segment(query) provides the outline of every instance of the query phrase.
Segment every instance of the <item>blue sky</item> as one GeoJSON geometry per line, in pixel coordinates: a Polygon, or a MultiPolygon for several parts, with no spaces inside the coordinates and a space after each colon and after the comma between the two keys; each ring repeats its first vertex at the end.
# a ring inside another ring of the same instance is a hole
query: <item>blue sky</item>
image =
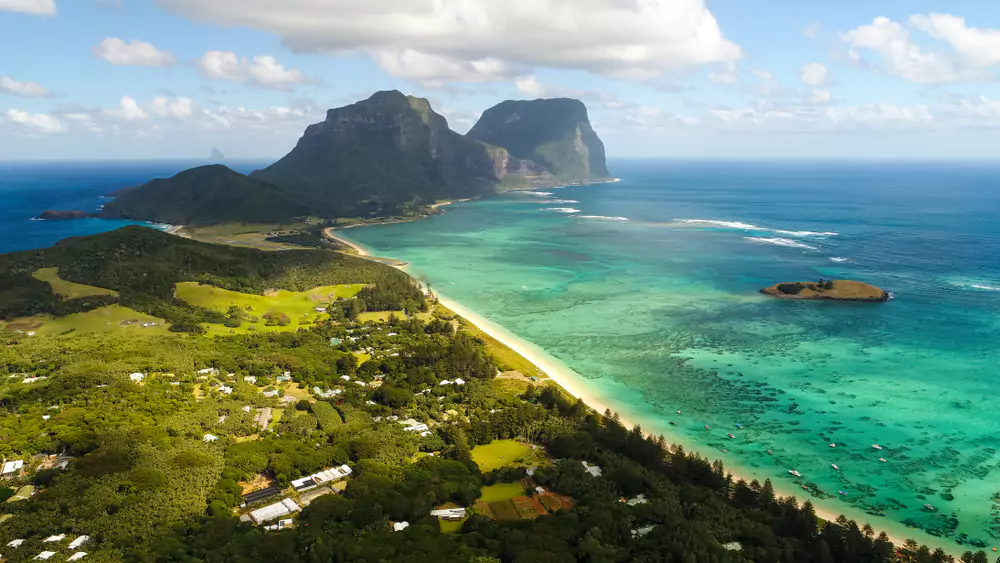
{"type": "Polygon", "coordinates": [[[306,125],[321,120],[326,109],[350,103],[389,87],[429,99],[458,132],[465,132],[485,109],[503,100],[563,96],[580,97],[589,107],[592,121],[612,156],[721,157],[1000,157],[1000,87],[1000,8],[978,0],[843,1],[826,3],[773,0],[389,0],[0,0],[0,159],[199,158],[216,146],[230,157],[275,157],[290,150],[306,125]]]}

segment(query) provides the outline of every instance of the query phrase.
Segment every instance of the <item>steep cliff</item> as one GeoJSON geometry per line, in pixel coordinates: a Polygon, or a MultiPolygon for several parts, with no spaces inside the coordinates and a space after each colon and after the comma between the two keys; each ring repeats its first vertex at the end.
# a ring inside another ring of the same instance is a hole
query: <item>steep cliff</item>
{"type": "Polygon", "coordinates": [[[325,121],[309,126],[295,148],[287,155],[269,167],[252,173],[252,177],[293,191],[314,210],[315,215],[333,217],[360,217],[399,214],[409,206],[432,203],[436,200],[478,196],[487,193],[502,179],[495,169],[495,160],[486,146],[450,130],[445,118],[434,112],[427,100],[405,96],[397,91],[377,92],[368,99],[345,107],[329,110],[325,121]]]}
{"type": "MultiPolygon", "coordinates": [[[[467,135],[468,138],[506,149],[514,163],[514,170],[531,170],[540,175],[547,173],[562,182],[585,182],[611,179],[606,167],[604,145],[591,126],[586,106],[577,99],[560,98],[528,101],[506,101],[487,110],[467,135]]],[[[508,164],[507,173],[512,171],[508,164]]]]}

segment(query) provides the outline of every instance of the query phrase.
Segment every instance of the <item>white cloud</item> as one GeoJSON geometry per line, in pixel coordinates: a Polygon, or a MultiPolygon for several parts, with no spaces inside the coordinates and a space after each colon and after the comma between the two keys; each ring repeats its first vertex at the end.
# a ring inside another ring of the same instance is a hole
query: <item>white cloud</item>
{"type": "Polygon", "coordinates": [[[848,59],[857,63],[865,62],[860,51],[870,51],[878,55],[880,63],[875,66],[888,73],[918,84],[937,84],[953,82],[982,80],[996,78],[991,68],[1000,65],[1000,30],[969,28],[963,18],[945,14],[913,15],[908,20],[906,26],[885,17],[876,17],[870,25],[864,25],[841,34],[842,40],[849,44],[848,59]],[[949,51],[924,49],[913,40],[911,29],[917,30],[948,45],[949,51]]]}
{"type": "Polygon", "coordinates": [[[249,60],[245,57],[240,57],[230,51],[209,51],[204,54],[197,64],[206,78],[239,82],[246,82],[269,88],[286,89],[295,84],[306,82],[306,79],[299,69],[287,69],[272,56],[261,55],[249,60]]]}
{"type": "Polygon", "coordinates": [[[801,32],[803,36],[809,39],[815,39],[819,37],[822,32],[822,26],[819,22],[809,24],[802,28],[801,32]]]}
{"type": "Polygon", "coordinates": [[[169,52],[160,50],[151,44],[138,40],[133,40],[127,43],[118,37],[107,37],[92,49],[94,55],[112,64],[120,66],[134,66],[157,67],[174,65],[175,59],[169,52]]]}
{"type": "Polygon", "coordinates": [[[735,61],[742,57],[741,47],[726,39],[703,0],[502,0],[381,0],[377,2],[338,0],[159,0],[160,4],[190,18],[225,25],[245,26],[279,34],[289,48],[301,52],[335,53],[364,52],[389,73],[432,85],[451,81],[474,82],[510,80],[537,67],[567,68],[620,77],[646,78],[662,76],[664,72],[693,65],[735,61]]]}
{"type": "Polygon", "coordinates": [[[764,102],[751,107],[713,109],[708,112],[724,130],[752,130],[756,129],[783,130],[802,132],[818,132],[842,130],[898,129],[928,126],[936,120],[928,106],[900,106],[889,104],[825,107],[792,104],[778,105],[764,102]]]}
{"type": "Polygon", "coordinates": [[[192,117],[194,113],[194,102],[190,98],[182,97],[171,99],[164,97],[158,97],[154,99],[149,113],[161,117],[167,117],[182,120],[192,117]]]}
{"type": "Polygon", "coordinates": [[[119,107],[115,109],[105,110],[105,114],[119,119],[128,121],[145,120],[149,118],[148,112],[141,108],[138,104],[135,99],[129,96],[125,96],[121,98],[119,107]]]}
{"type": "Polygon", "coordinates": [[[829,91],[825,90],[820,90],[812,90],[811,95],[808,100],[810,103],[819,104],[826,104],[830,103],[831,99],[831,95],[829,91]]]}
{"type": "Polygon", "coordinates": [[[722,84],[733,84],[739,81],[739,78],[735,71],[727,71],[713,72],[708,75],[708,79],[712,82],[722,84]]]}
{"type": "Polygon", "coordinates": [[[8,93],[13,95],[28,98],[49,97],[53,96],[43,87],[39,83],[18,81],[8,76],[0,76],[0,92],[8,93]]]}
{"type": "Polygon", "coordinates": [[[626,116],[625,120],[640,129],[659,130],[671,128],[675,128],[678,126],[693,126],[699,123],[697,119],[672,112],[666,111],[658,107],[644,106],[640,106],[633,112],[626,116]]]}
{"type": "Polygon", "coordinates": [[[802,66],[800,70],[800,77],[803,83],[810,86],[821,86],[827,84],[830,78],[828,68],[822,63],[814,62],[802,66]]]}
{"type": "Polygon", "coordinates": [[[0,11],[5,11],[36,15],[55,15],[57,11],[56,5],[54,0],[0,0],[0,11]]]}
{"type": "Polygon", "coordinates": [[[535,75],[518,77],[515,81],[515,86],[518,91],[531,97],[540,98],[545,96],[546,91],[545,87],[541,85],[535,75]]]}
{"type": "Polygon", "coordinates": [[[9,109],[6,113],[5,121],[12,123],[21,127],[25,132],[32,133],[42,133],[46,134],[62,132],[65,129],[59,119],[50,115],[41,113],[32,114],[18,109],[9,109]]]}

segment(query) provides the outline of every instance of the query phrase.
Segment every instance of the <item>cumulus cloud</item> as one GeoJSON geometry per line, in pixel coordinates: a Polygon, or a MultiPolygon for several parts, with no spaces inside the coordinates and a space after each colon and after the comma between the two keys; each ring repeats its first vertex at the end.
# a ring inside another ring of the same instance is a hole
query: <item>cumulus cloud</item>
{"type": "Polygon", "coordinates": [[[169,117],[174,119],[183,120],[194,116],[194,102],[189,98],[183,97],[179,97],[172,99],[165,97],[156,97],[152,104],[149,113],[161,117],[169,117]]]}
{"type": "Polygon", "coordinates": [[[816,104],[826,104],[831,102],[831,95],[829,91],[825,90],[812,90],[808,102],[816,104]]]}
{"type": "Polygon", "coordinates": [[[300,70],[293,68],[287,69],[272,56],[261,55],[255,56],[252,60],[238,56],[232,51],[209,51],[204,54],[197,64],[206,78],[250,83],[264,87],[282,89],[286,89],[295,84],[307,82],[300,70]]]}
{"type": "Polygon", "coordinates": [[[45,134],[58,133],[64,131],[63,125],[58,118],[42,113],[31,114],[25,111],[17,109],[8,109],[5,115],[5,121],[13,124],[21,129],[24,133],[40,133],[45,134]]]}
{"type": "Polygon", "coordinates": [[[859,63],[864,62],[862,53],[867,51],[877,55],[879,60],[871,65],[885,72],[919,84],[935,84],[996,78],[992,68],[1000,64],[1000,30],[969,28],[963,18],[946,14],[912,15],[905,25],[885,17],[877,17],[872,22],[841,34],[841,39],[849,45],[848,59],[859,63]],[[925,49],[914,40],[912,30],[916,30],[947,45],[948,49],[925,49]]]}
{"type": "Polygon", "coordinates": [[[814,62],[802,66],[800,70],[800,78],[803,83],[809,86],[821,86],[829,83],[829,70],[823,63],[814,62]]]}
{"type": "Polygon", "coordinates": [[[0,92],[10,94],[21,97],[30,98],[53,97],[44,87],[37,83],[24,81],[18,81],[8,76],[0,76],[0,92]]]}
{"type": "Polygon", "coordinates": [[[0,11],[5,11],[35,15],[56,15],[57,11],[56,5],[54,0],[0,0],[0,11]]]}
{"type": "Polygon", "coordinates": [[[528,96],[538,98],[545,96],[547,90],[540,83],[534,75],[519,77],[515,80],[515,86],[518,91],[528,96]]]}
{"type": "Polygon", "coordinates": [[[515,88],[521,93],[533,98],[551,98],[562,97],[579,99],[589,105],[591,109],[595,107],[611,110],[634,109],[638,105],[628,102],[622,101],[614,94],[609,92],[559,87],[549,87],[541,84],[535,75],[518,77],[514,82],[515,88]]]}
{"type": "Polygon", "coordinates": [[[127,43],[118,37],[107,37],[92,49],[94,55],[105,60],[110,63],[119,66],[134,66],[157,67],[169,66],[175,63],[175,59],[169,52],[160,50],[151,44],[138,40],[133,40],[127,43]]]}
{"type": "Polygon", "coordinates": [[[103,111],[107,115],[119,119],[128,121],[139,120],[145,120],[149,118],[148,112],[141,108],[138,104],[135,99],[129,96],[123,96],[120,101],[118,108],[103,111]]]}
{"type": "Polygon", "coordinates": [[[604,75],[634,78],[657,77],[668,71],[694,65],[735,61],[743,56],[739,46],[725,38],[717,22],[702,0],[648,0],[625,2],[618,0],[439,0],[435,1],[383,0],[376,2],[341,0],[158,0],[160,4],[191,19],[260,29],[280,35],[287,46],[298,52],[333,53],[364,52],[389,73],[424,83],[503,81],[527,74],[535,67],[578,69],[604,75]]]}
{"type": "Polygon", "coordinates": [[[842,130],[900,129],[928,126],[935,119],[929,107],[920,105],[906,106],[883,104],[820,107],[797,104],[784,105],[764,103],[754,106],[735,108],[719,108],[708,111],[709,116],[715,120],[715,124],[726,130],[744,130],[763,129],[802,132],[822,132],[842,130]]]}

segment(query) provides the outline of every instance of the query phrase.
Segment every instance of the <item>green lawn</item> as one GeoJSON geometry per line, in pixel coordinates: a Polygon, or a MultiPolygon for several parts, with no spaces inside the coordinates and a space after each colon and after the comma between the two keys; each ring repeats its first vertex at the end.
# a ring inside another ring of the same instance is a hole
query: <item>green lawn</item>
{"type": "Polygon", "coordinates": [[[466,519],[462,519],[464,520],[455,521],[439,520],[440,531],[443,533],[452,534],[459,533],[466,519]]]}
{"type": "Polygon", "coordinates": [[[394,315],[400,319],[406,319],[405,311],[386,311],[384,312],[371,312],[361,313],[358,318],[359,322],[365,322],[374,321],[387,322],[392,315],[394,315]]]}
{"type": "Polygon", "coordinates": [[[528,445],[512,440],[495,440],[489,444],[477,446],[472,451],[472,457],[483,473],[511,465],[528,465],[537,458],[536,451],[531,449],[528,445]]]}
{"type": "Polygon", "coordinates": [[[525,494],[524,489],[520,483],[498,483],[496,484],[482,488],[482,496],[480,500],[486,503],[511,499],[525,494]]]}
{"type": "Polygon", "coordinates": [[[240,327],[234,329],[220,325],[203,324],[209,335],[230,334],[235,333],[240,334],[252,331],[294,331],[303,326],[310,325],[315,319],[323,314],[315,311],[315,307],[325,307],[336,298],[351,298],[366,286],[362,284],[324,286],[301,292],[281,290],[264,295],[245,294],[194,282],[183,282],[176,285],[176,297],[192,305],[225,312],[232,306],[238,306],[246,310],[248,315],[259,319],[254,323],[244,321],[240,327]],[[268,313],[283,313],[289,317],[290,322],[284,326],[267,326],[263,316],[268,313]]]}
{"type": "Polygon", "coordinates": [[[286,250],[288,245],[265,241],[268,232],[296,230],[308,227],[307,223],[279,224],[248,224],[234,223],[204,227],[185,227],[182,232],[185,236],[204,242],[234,246],[256,248],[262,250],[286,250]]]}
{"type": "Polygon", "coordinates": [[[63,299],[71,299],[83,297],[106,295],[117,296],[118,292],[108,289],[67,281],[60,278],[58,274],[58,268],[43,268],[36,271],[33,275],[34,278],[49,283],[52,288],[53,293],[62,296],[63,299]]]}
{"type": "Polygon", "coordinates": [[[27,332],[34,332],[38,335],[56,336],[72,332],[73,334],[107,332],[122,330],[134,331],[143,334],[166,334],[168,325],[164,320],[118,305],[111,305],[89,311],[56,318],[45,315],[15,319],[3,327],[10,330],[18,329],[27,332]],[[141,324],[155,321],[156,326],[142,327],[141,324]]]}

